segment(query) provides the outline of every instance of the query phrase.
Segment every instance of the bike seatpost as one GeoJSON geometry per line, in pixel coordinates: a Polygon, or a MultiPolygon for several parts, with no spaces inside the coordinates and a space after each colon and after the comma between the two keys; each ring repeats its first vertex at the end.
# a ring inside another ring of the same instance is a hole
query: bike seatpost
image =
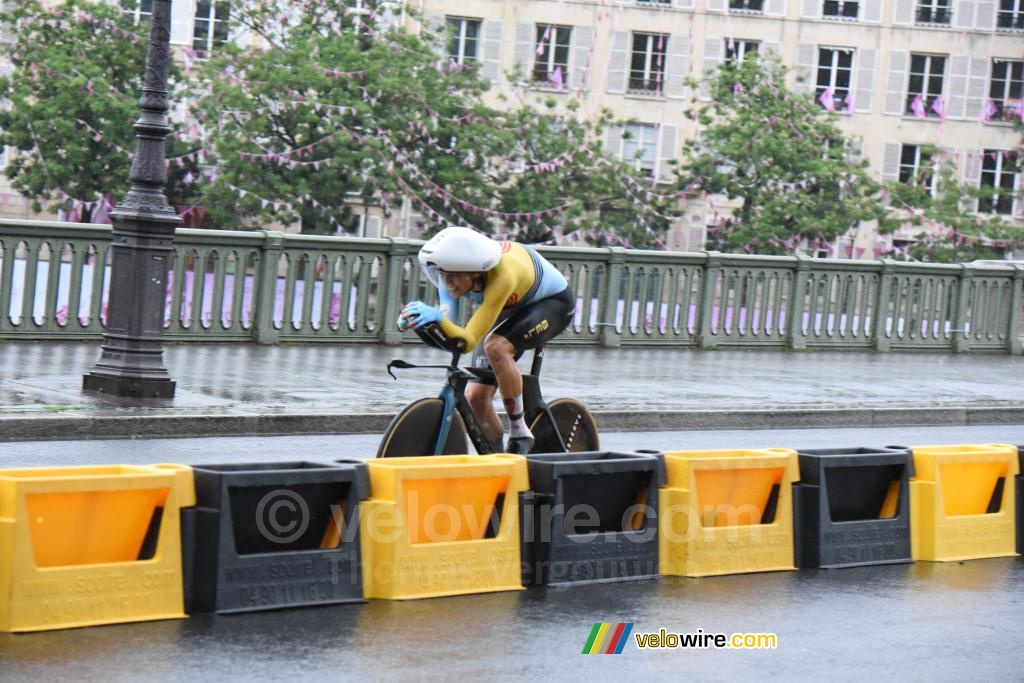
{"type": "Polygon", "coordinates": [[[542,345],[535,348],[534,351],[530,374],[536,376],[540,375],[539,374],[542,363],[544,354],[544,346],[542,345]]]}

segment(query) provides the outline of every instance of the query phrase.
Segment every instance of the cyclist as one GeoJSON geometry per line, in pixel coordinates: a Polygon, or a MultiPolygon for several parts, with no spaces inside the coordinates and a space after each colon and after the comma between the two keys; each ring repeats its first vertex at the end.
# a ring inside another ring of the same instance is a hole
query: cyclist
{"type": "MultiPolygon", "coordinates": [[[[535,441],[523,417],[523,382],[516,361],[524,351],[544,344],[566,328],[575,313],[575,297],[563,275],[532,247],[509,241],[495,241],[469,228],[452,226],[443,230],[426,243],[419,252],[419,261],[428,278],[438,287],[440,309],[416,300],[405,305],[397,322],[399,329],[421,328],[435,322],[450,339],[464,340],[466,351],[474,349],[473,366],[493,369],[510,423],[510,431],[507,452],[527,454],[535,441]],[[464,328],[455,324],[462,297],[480,304],[464,328]]],[[[497,441],[502,435],[502,426],[493,405],[495,386],[473,382],[467,389],[466,396],[488,437],[497,441]]]]}

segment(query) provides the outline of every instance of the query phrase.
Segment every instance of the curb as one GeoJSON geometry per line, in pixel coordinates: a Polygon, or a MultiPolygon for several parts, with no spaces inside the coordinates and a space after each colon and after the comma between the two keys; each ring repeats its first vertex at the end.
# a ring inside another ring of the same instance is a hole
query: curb
{"type": "MultiPolygon", "coordinates": [[[[124,438],[299,435],[312,434],[352,434],[383,433],[393,416],[389,414],[278,413],[261,415],[120,415],[14,416],[0,417],[0,441],[59,440],[124,438]]],[[[721,411],[599,411],[594,413],[600,429],[606,431],[696,431],[701,430],[928,426],[960,426],[1010,424],[1024,424],[1024,407],[965,407],[932,408],[751,410],[721,411]]]]}

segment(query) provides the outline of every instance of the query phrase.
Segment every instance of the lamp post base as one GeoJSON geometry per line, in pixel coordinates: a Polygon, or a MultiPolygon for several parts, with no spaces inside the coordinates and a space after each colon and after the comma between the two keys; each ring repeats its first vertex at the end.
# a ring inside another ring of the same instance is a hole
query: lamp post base
{"type": "Polygon", "coordinates": [[[145,379],[108,376],[91,373],[83,376],[82,391],[97,393],[124,398],[153,399],[169,399],[174,397],[175,391],[175,381],[168,379],[145,379]]]}

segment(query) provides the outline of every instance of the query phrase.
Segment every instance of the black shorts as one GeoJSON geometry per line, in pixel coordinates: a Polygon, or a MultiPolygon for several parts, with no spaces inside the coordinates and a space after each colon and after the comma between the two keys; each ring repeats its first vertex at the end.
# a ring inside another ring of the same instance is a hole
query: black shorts
{"type": "MultiPolygon", "coordinates": [[[[515,358],[519,359],[526,350],[536,348],[545,344],[564,330],[572,320],[575,313],[576,298],[570,287],[566,287],[563,292],[519,308],[508,308],[500,314],[496,323],[488,334],[497,334],[509,340],[515,348],[515,358]]],[[[485,353],[486,336],[477,346],[473,352],[472,367],[486,368],[490,366],[485,353]]]]}

